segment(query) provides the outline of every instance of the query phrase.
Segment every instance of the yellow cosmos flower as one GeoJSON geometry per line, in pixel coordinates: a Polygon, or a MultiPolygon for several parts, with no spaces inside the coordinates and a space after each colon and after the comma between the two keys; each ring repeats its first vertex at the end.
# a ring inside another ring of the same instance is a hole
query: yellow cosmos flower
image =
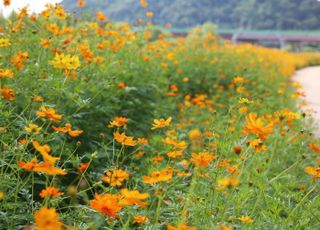
{"type": "Polygon", "coordinates": [[[69,54],[66,55],[62,53],[63,54],[60,54],[56,53],[55,57],[50,63],[56,68],[60,69],[75,70],[80,66],[80,61],[78,56],[73,56],[69,54]]]}
{"type": "Polygon", "coordinates": [[[6,47],[11,45],[11,43],[9,39],[4,38],[0,38],[0,47],[6,47]]]}
{"type": "Polygon", "coordinates": [[[242,216],[238,218],[240,219],[239,220],[243,223],[249,224],[253,223],[253,219],[251,217],[247,216],[242,216]]]}
{"type": "Polygon", "coordinates": [[[154,126],[150,129],[154,130],[156,129],[170,126],[170,124],[172,120],[172,119],[170,116],[169,118],[165,120],[166,119],[154,119],[154,123],[152,125],[154,126]]]}
{"type": "Polygon", "coordinates": [[[30,133],[32,133],[36,135],[38,135],[40,133],[41,129],[42,128],[35,124],[30,123],[32,124],[30,124],[24,128],[25,130],[26,131],[30,133]]]}

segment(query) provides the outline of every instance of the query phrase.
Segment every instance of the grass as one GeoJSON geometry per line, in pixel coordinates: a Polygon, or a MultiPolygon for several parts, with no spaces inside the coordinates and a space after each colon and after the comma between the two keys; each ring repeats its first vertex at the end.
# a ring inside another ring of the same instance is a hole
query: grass
{"type": "Polygon", "coordinates": [[[100,14],[100,21],[82,21],[64,12],[60,6],[48,9],[38,16],[27,16],[23,12],[1,24],[0,49],[0,79],[1,83],[0,118],[0,211],[0,229],[21,229],[34,226],[38,229],[270,229],[317,229],[320,217],[318,152],[319,140],[311,135],[307,125],[310,119],[298,110],[295,102],[301,95],[298,85],[289,79],[297,69],[320,63],[319,55],[310,53],[296,54],[244,44],[235,46],[220,40],[202,28],[196,28],[187,38],[176,38],[144,26],[140,32],[133,31],[129,25],[105,22],[100,14]]]}

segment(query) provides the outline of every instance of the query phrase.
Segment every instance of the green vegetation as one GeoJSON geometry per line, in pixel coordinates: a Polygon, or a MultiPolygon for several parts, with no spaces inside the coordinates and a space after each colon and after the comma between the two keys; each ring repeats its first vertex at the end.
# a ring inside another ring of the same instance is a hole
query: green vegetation
{"type": "Polygon", "coordinates": [[[186,38],[177,38],[162,34],[157,29],[146,27],[140,32],[135,31],[127,24],[106,23],[104,15],[100,14],[97,21],[77,21],[59,6],[44,10],[41,15],[29,17],[25,12],[12,16],[9,22],[1,24],[0,51],[0,229],[14,229],[60,230],[65,229],[96,230],[166,229],[171,230],[292,229],[318,229],[320,214],[319,184],[320,172],[319,162],[320,140],[310,135],[311,130],[305,126],[309,119],[297,110],[295,100],[302,95],[298,86],[289,79],[298,68],[320,63],[319,54],[297,54],[245,44],[234,45],[221,41],[213,34],[215,28],[209,24],[195,29],[186,38]]]}

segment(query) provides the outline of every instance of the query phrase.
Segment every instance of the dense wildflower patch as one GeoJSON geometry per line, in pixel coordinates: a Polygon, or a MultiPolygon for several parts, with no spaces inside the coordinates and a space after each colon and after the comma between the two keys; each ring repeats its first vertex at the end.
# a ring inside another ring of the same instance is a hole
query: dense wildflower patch
{"type": "MultiPolygon", "coordinates": [[[[7,230],[34,226],[38,229],[214,229],[236,229],[248,226],[259,229],[296,226],[316,226],[319,216],[317,193],[320,174],[318,157],[319,142],[304,125],[308,117],[297,110],[294,99],[303,97],[298,85],[289,78],[299,68],[320,62],[320,57],[315,54],[297,54],[245,44],[232,45],[198,28],[186,38],[176,38],[167,33],[156,34],[149,25],[141,32],[136,32],[130,25],[111,23],[100,11],[96,15],[96,21],[78,21],[60,6],[49,5],[40,15],[29,15],[25,8],[1,25],[0,44],[0,80],[1,86],[0,115],[0,177],[0,226],[7,230]]],[[[82,8],[86,1],[78,0],[77,5],[82,8]]],[[[147,9],[148,1],[141,0],[141,5],[147,9]]],[[[146,21],[154,15],[147,11],[146,21]]]]}

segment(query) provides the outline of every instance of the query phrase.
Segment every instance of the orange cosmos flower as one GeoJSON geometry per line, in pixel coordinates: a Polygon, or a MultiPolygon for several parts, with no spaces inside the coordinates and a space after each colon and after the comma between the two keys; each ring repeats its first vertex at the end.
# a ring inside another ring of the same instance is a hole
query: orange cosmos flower
{"type": "Polygon", "coordinates": [[[79,167],[78,166],[77,171],[80,173],[84,173],[82,172],[86,171],[90,164],[90,162],[86,162],[88,163],[81,163],[79,167]]]}
{"type": "Polygon", "coordinates": [[[161,171],[155,171],[151,173],[151,176],[144,176],[142,177],[142,181],[147,184],[150,184],[162,182],[166,182],[171,180],[173,175],[173,170],[169,168],[167,168],[161,171]]]}
{"type": "Polygon", "coordinates": [[[72,130],[72,127],[70,123],[66,123],[65,126],[66,127],[57,127],[53,125],[52,127],[55,131],[60,132],[65,134],[69,134],[72,137],[76,137],[80,136],[83,132],[82,130],[72,130]]]}
{"type": "Polygon", "coordinates": [[[316,168],[311,166],[307,166],[306,168],[305,166],[305,173],[309,174],[309,175],[313,176],[313,179],[320,179],[320,167],[316,168]]]}
{"type": "Polygon", "coordinates": [[[17,162],[18,166],[19,166],[24,169],[24,170],[29,171],[33,170],[37,165],[38,161],[36,158],[34,158],[29,162],[25,162],[19,161],[17,162]]]}
{"type": "Polygon", "coordinates": [[[253,148],[256,153],[263,152],[267,150],[267,146],[263,144],[262,140],[258,138],[248,142],[250,147],[253,148]]]}
{"type": "Polygon", "coordinates": [[[122,207],[119,204],[119,200],[120,196],[118,195],[114,195],[106,193],[106,194],[101,195],[97,194],[95,194],[95,199],[91,200],[90,203],[90,207],[97,210],[98,211],[103,214],[105,214],[111,218],[118,218],[118,212],[121,211],[122,207]]]}
{"type": "Polygon", "coordinates": [[[140,0],[140,3],[143,8],[147,8],[148,6],[148,2],[145,0],[140,0]]]}
{"type": "Polygon", "coordinates": [[[3,5],[6,6],[10,6],[11,2],[11,0],[3,0],[3,5]]]}
{"type": "Polygon", "coordinates": [[[193,130],[189,131],[188,135],[190,140],[197,142],[201,140],[202,139],[202,135],[199,129],[191,129],[193,130]]]}
{"type": "Polygon", "coordinates": [[[153,12],[147,12],[146,15],[146,17],[151,18],[154,16],[153,12]]]}
{"type": "Polygon", "coordinates": [[[137,143],[133,138],[133,137],[128,136],[127,137],[125,133],[123,133],[115,132],[114,135],[115,140],[120,143],[127,146],[133,146],[137,145],[137,143]]]}
{"type": "Polygon", "coordinates": [[[170,124],[172,120],[172,119],[170,116],[169,118],[165,120],[166,119],[154,119],[154,123],[152,125],[154,126],[150,129],[154,130],[156,129],[170,126],[170,124]]]}
{"type": "Polygon", "coordinates": [[[126,172],[120,169],[117,169],[113,171],[108,171],[106,174],[106,176],[103,176],[102,179],[103,181],[111,185],[112,186],[121,186],[124,180],[128,179],[129,178],[129,174],[126,172]]]}
{"type": "Polygon", "coordinates": [[[86,2],[83,0],[78,0],[77,2],[77,6],[80,7],[85,7],[86,6],[86,2]]]}
{"type": "Polygon", "coordinates": [[[63,193],[62,194],[59,190],[59,188],[53,187],[48,187],[44,189],[40,192],[40,197],[44,198],[47,197],[58,197],[62,195],[63,193]]]}
{"type": "Polygon", "coordinates": [[[50,146],[46,145],[40,145],[40,143],[36,141],[32,141],[33,146],[41,155],[44,161],[53,165],[57,161],[61,158],[56,157],[52,157],[50,154],[51,150],[50,146]]]}
{"type": "Polygon", "coordinates": [[[44,48],[48,48],[52,43],[51,39],[41,39],[40,41],[40,45],[44,48]]]}
{"type": "Polygon", "coordinates": [[[107,126],[110,128],[116,127],[120,127],[125,126],[128,119],[129,118],[124,117],[120,117],[116,116],[114,119],[114,121],[111,121],[109,125],[107,126]]]}
{"type": "Polygon", "coordinates": [[[98,21],[102,22],[106,20],[107,19],[105,15],[104,15],[102,11],[100,11],[96,13],[96,17],[98,21]]]}
{"type": "Polygon", "coordinates": [[[61,176],[68,174],[63,169],[59,168],[55,168],[54,165],[47,162],[43,162],[45,163],[37,164],[35,167],[33,171],[36,172],[43,173],[54,176],[55,175],[63,175],[61,176]]]}
{"type": "Polygon", "coordinates": [[[35,158],[32,162],[26,163],[22,162],[18,162],[19,165],[27,170],[32,170],[36,172],[47,173],[45,174],[52,175],[66,175],[67,173],[63,170],[59,168],[55,168],[54,166],[55,162],[59,160],[61,158],[51,156],[49,153],[51,152],[51,148],[47,145],[41,145],[36,141],[32,141],[33,145],[36,150],[40,153],[45,163],[37,164],[35,158]]]}
{"type": "Polygon", "coordinates": [[[134,219],[132,223],[135,224],[141,224],[148,223],[149,221],[149,220],[146,216],[142,216],[140,215],[138,216],[134,216],[134,219]]]}
{"type": "Polygon", "coordinates": [[[18,144],[23,145],[27,143],[28,141],[28,140],[24,138],[25,139],[20,139],[18,142],[18,144]]]}
{"type": "Polygon", "coordinates": [[[263,118],[258,118],[257,114],[255,113],[250,113],[250,114],[246,116],[245,121],[246,119],[246,125],[242,128],[244,128],[243,133],[246,134],[256,134],[263,140],[267,137],[265,136],[273,133],[273,127],[272,123],[270,123],[266,125],[263,118]]]}
{"type": "Polygon", "coordinates": [[[212,154],[207,152],[201,152],[197,154],[196,153],[192,153],[192,157],[191,162],[198,167],[200,166],[204,167],[208,167],[210,164],[215,158],[216,157],[212,154]]]}
{"type": "Polygon", "coordinates": [[[24,62],[29,58],[29,54],[27,52],[23,52],[19,51],[16,55],[12,56],[10,60],[11,64],[15,66],[17,70],[20,70],[24,68],[25,67],[24,62]]]}
{"type": "Polygon", "coordinates": [[[320,153],[320,146],[318,146],[312,143],[311,142],[309,146],[312,150],[313,149],[314,152],[319,153],[320,153]]]}
{"type": "Polygon", "coordinates": [[[41,207],[40,210],[36,211],[34,215],[35,219],[35,223],[36,227],[37,230],[58,230],[62,229],[62,222],[59,221],[58,216],[55,209],[53,208],[41,207]]]}
{"type": "Polygon", "coordinates": [[[34,96],[33,99],[34,102],[42,102],[44,99],[40,96],[34,96]]]}
{"type": "Polygon", "coordinates": [[[170,224],[167,226],[167,230],[196,230],[196,228],[194,227],[188,226],[188,224],[186,223],[181,223],[181,224],[174,226],[170,224]]]}
{"type": "Polygon", "coordinates": [[[36,114],[40,117],[46,117],[51,121],[61,122],[62,115],[58,114],[56,114],[56,111],[52,108],[46,108],[43,104],[41,107],[41,111],[37,111],[36,114]]]}
{"type": "Polygon", "coordinates": [[[129,206],[136,205],[142,207],[146,207],[147,205],[147,203],[143,201],[149,197],[149,194],[147,193],[140,193],[139,191],[135,190],[131,191],[127,189],[122,189],[121,192],[121,198],[119,204],[122,206],[129,206]]]}
{"type": "Polygon", "coordinates": [[[0,78],[13,78],[14,76],[14,74],[12,70],[8,69],[0,69],[0,78]]]}
{"type": "Polygon", "coordinates": [[[125,89],[126,88],[126,84],[123,82],[119,82],[118,84],[118,88],[125,89]]]}
{"type": "Polygon", "coordinates": [[[175,158],[179,157],[183,155],[183,152],[181,151],[170,151],[172,152],[168,152],[167,155],[169,158],[175,158]]]}
{"type": "Polygon", "coordinates": [[[16,96],[16,92],[10,88],[6,87],[2,87],[1,90],[1,96],[5,99],[9,101],[11,101],[15,100],[16,96]]]}
{"type": "Polygon", "coordinates": [[[138,138],[137,141],[140,145],[141,144],[148,145],[149,142],[148,141],[146,138],[138,138]]]}

